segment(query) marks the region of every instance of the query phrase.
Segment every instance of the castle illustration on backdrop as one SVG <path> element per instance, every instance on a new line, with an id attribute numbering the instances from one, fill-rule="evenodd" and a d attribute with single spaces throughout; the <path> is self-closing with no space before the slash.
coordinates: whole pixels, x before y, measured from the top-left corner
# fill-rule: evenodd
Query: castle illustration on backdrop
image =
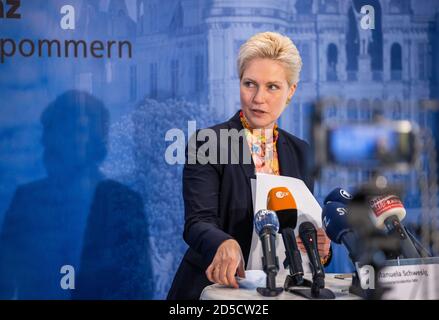
<path id="1" fill-rule="evenodd" d="M 337 121 L 366 121 L 372 118 L 373 110 L 381 110 L 388 119 L 408 119 L 429 126 L 427 115 L 420 109 L 419 100 L 437 98 L 439 79 L 439 50 L 439 33 L 435 32 L 439 26 L 439 2 L 424 0 L 413 1 L 405 0 L 259 0 L 246 1 L 214 0 L 183 0 L 177 1 L 151 0 L 123 1 L 113 0 L 83 7 L 82 28 L 88 28 L 85 22 L 98 17 L 108 22 L 100 24 L 112 38 L 131 39 L 135 45 L 134 57 L 128 69 L 125 61 L 107 61 L 98 73 L 94 70 L 90 77 L 101 77 L 105 82 L 105 92 L 101 92 L 108 104 L 129 106 L 144 98 L 163 100 L 171 98 L 182 99 L 208 106 L 221 119 L 226 119 L 239 108 L 239 82 L 236 69 L 236 59 L 240 45 L 249 37 L 258 32 L 272 30 L 291 36 L 304 59 L 299 87 L 291 105 L 281 117 L 280 126 L 302 138 L 309 140 L 311 106 L 318 98 L 337 97 L 340 102 L 327 108 L 325 116 Z M 419 189 L 414 171 L 409 175 L 393 175 L 393 180 L 407 186 L 406 204 L 414 208 L 420 206 Z M 371 172 L 355 172 L 327 173 L 325 180 L 330 181 L 336 178 L 344 186 L 355 185 L 369 177 Z M 360 10 L 363 5 L 372 5 L 375 10 L 375 30 L 360 29 Z M 93 81 L 87 81 L 88 73 L 84 72 L 78 78 L 83 88 L 93 92 Z M 316 188 L 317 197 L 327 194 L 333 186 L 320 184 Z M 102 30 L 90 29 L 91 33 L 102 34 Z M 126 91 L 117 89 L 126 86 Z"/>

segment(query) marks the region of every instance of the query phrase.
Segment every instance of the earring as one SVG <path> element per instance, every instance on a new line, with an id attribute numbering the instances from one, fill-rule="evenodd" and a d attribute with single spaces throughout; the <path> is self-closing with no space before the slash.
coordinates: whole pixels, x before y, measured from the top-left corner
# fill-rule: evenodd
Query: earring
<path id="1" fill-rule="evenodd" d="M 288 98 L 286 102 L 286 105 L 289 105 L 291 101 L 291 98 Z"/>

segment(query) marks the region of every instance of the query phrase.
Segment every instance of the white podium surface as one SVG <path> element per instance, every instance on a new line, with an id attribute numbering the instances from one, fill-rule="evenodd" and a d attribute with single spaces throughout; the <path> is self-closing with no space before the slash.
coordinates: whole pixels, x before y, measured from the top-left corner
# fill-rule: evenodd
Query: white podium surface
<path id="1" fill-rule="evenodd" d="M 208 286 L 204 289 L 200 297 L 201 300 L 309 300 L 301 296 L 285 291 L 275 297 L 266 297 L 261 295 L 254 289 L 241 289 L 243 288 L 236 289 L 216 284 Z M 352 281 L 352 278 L 341 279 L 335 278 L 336 274 L 325 274 L 325 288 L 330 289 L 335 295 L 337 300 L 357 300 L 362 298 L 349 293 L 349 287 Z M 289 270 L 281 270 L 276 277 L 277 286 L 282 288 Z M 311 279 L 311 274 L 305 274 L 305 279 Z"/>

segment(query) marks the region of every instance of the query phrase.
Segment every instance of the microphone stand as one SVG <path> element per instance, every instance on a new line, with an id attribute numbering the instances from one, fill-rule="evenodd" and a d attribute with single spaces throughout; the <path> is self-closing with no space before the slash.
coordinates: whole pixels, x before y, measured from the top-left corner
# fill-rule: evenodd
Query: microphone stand
<path id="1" fill-rule="evenodd" d="M 286 258 L 284 262 L 284 268 L 289 267 L 290 274 L 286 277 L 284 284 L 284 290 L 299 295 L 308 299 L 335 299 L 334 293 L 328 289 L 324 288 L 324 275 L 316 274 L 313 273 L 313 281 L 308 280 L 303 277 L 304 273 L 302 265 L 302 261 L 299 249 L 298 248 L 293 228 L 286 228 L 281 230 L 281 233 L 284 241 Z"/>
<path id="2" fill-rule="evenodd" d="M 279 262 L 278 258 L 275 254 L 271 256 L 270 252 L 275 252 L 275 247 L 271 247 L 271 244 L 275 244 L 276 232 L 275 230 L 272 234 L 271 232 L 264 237 L 269 237 L 272 241 L 262 241 L 263 251 L 262 261 L 263 269 L 266 274 L 266 287 L 258 287 L 257 292 L 264 296 L 273 297 L 279 295 L 284 289 L 280 287 L 276 287 L 276 276 L 278 272 L 279 268 Z"/>
<path id="3" fill-rule="evenodd" d="M 283 292 L 283 288 L 279 287 L 276 287 L 276 279 L 277 271 L 279 268 L 278 258 L 276 256 L 276 269 L 270 268 L 264 268 L 264 270 L 266 274 L 266 287 L 259 287 L 257 288 L 257 292 L 264 296 L 271 297 L 273 297 L 278 295 Z M 262 257 L 263 261 L 263 265 L 267 265 L 264 262 L 265 257 Z"/>
<path id="4" fill-rule="evenodd" d="M 285 228 L 281 230 L 282 237 L 285 247 L 285 252 L 286 258 L 283 264 L 285 268 L 289 267 L 289 275 L 286 277 L 284 285 L 285 290 L 287 290 L 291 287 L 296 286 L 311 287 L 312 283 L 308 280 L 303 278 L 304 273 L 302 265 L 302 261 L 299 249 L 298 248 L 293 228 Z"/>
<path id="5" fill-rule="evenodd" d="M 420 242 L 412 233 L 407 227 L 404 227 L 406 232 L 411 240 L 413 242 L 416 249 L 423 259 L 424 258 L 432 257 L 432 255 Z"/>

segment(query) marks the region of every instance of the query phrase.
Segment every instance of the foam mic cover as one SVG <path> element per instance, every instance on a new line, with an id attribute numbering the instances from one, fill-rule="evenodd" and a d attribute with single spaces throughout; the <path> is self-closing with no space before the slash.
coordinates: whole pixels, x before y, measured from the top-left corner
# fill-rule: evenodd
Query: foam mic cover
<path id="1" fill-rule="evenodd" d="M 349 204 L 353 197 L 349 192 L 344 189 L 340 188 L 336 188 L 330 192 L 326 197 L 324 200 L 324 205 L 331 202 L 338 202 L 347 205 Z"/>
<path id="2" fill-rule="evenodd" d="M 271 189 L 268 194 L 267 201 L 267 209 L 275 211 L 279 220 L 280 226 L 280 230 L 287 228 L 295 228 L 297 224 L 297 207 L 296 202 L 290 191 L 285 187 L 277 187 Z"/>
<path id="3" fill-rule="evenodd" d="M 254 223 L 256 232 L 259 236 L 263 236 L 264 232 L 268 232 L 276 234 L 278 232 L 279 228 L 279 222 L 276 213 L 270 210 L 261 209 L 256 213 L 254 219 Z"/>
<path id="4" fill-rule="evenodd" d="M 398 217 L 399 221 L 402 221 L 406 215 L 406 211 L 400 199 L 395 195 L 386 195 L 372 198 L 369 202 L 370 206 L 372 210 L 372 218 L 377 228 L 384 229 L 385 227 L 385 220 L 390 217 L 394 216 Z"/>

